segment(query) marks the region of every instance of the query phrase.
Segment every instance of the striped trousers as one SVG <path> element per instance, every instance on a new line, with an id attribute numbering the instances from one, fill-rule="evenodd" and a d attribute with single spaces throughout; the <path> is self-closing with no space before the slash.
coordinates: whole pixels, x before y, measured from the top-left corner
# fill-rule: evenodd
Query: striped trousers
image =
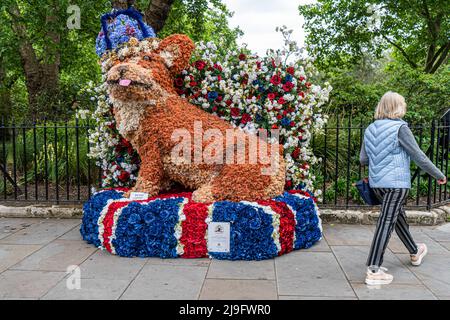
<path id="1" fill-rule="evenodd" d="M 373 188 L 374 192 L 381 203 L 381 212 L 377 224 L 368 259 L 367 262 L 367 266 L 371 266 L 380 267 L 383 262 L 383 257 L 393 230 L 395 228 L 397 234 L 410 253 L 411 254 L 416 254 L 418 249 L 409 231 L 409 229 L 404 208 L 409 189 L 399 188 Z"/>

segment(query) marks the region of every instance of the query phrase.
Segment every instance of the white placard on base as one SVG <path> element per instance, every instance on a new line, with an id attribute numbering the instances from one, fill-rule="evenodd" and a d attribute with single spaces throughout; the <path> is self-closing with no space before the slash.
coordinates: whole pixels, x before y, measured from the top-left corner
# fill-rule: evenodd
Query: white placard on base
<path id="1" fill-rule="evenodd" d="M 131 192 L 130 196 L 130 200 L 147 200 L 149 196 L 148 193 L 142 192 Z"/>
<path id="2" fill-rule="evenodd" d="M 208 226 L 208 252 L 219 252 L 226 253 L 230 252 L 230 222 L 210 222 Z"/>

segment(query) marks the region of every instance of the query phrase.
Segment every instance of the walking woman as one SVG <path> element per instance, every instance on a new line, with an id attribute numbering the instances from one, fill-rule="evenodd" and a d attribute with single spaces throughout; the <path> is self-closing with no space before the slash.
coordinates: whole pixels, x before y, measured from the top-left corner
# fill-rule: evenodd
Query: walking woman
<path id="1" fill-rule="evenodd" d="M 419 266 L 427 253 L 427 246 L 423 244 L 417 244 L 410 233 L 404 207 L 411 186 L 410 169 L 410 158 L 414 161 L 420 168 L 438 180 L 439 185 L 448 182 L 445 176 L 427 157 L 421 150 L 406 122 L 402 120 L 406 112 L 406 106 L 405 99 L 399 94 L 392 92 L 387 92 L 381 99 L 375 111 L 375 121 L 365 130 L 364 141 L 360 153 L 360 161 L 362 165 L 369 165 L 369 184 L 376 196 L 381 202 L 381 212 L 378 220 L 367 263 L 368 268 L 365 283 L 371 285 L 390 284 L 394 277 L 387 273 L 387 269 L 382 267 L 384 253 L 387 247 L 391 234 L 394 229 L 409 252 L 412 265 Z"/>

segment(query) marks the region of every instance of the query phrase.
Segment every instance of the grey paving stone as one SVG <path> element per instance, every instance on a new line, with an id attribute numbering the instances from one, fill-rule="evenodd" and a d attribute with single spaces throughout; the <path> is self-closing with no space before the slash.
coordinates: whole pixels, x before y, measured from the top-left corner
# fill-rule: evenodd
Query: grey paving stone
<path id="1" fill-rule="evenodd" d="M 217 260 L 213 260 L 210 265 L 207 275 L 207 278 L 225 279 L 244 279 L 267 280 L 275 280 L 275 271 L 274 260 L 254 261 L 233 261 Z"/>
<path id="2" fill-rule="evenodd" d="M 46 244 L 57 238 L 68 231 L 72 229 L 75 225 L 79 224 L 79 219 L 48 219 L 34 224 L 15 233 L 7 237 L 0 240 L 0 244 Z"/>
<path id="3" fill-rule="evenodd" d="M 354 282 L 364 282 L 367 267 L 366 266 L 366 262 L 369 252 L 370 246 L 332 246 L 332 249 L 344 271 L 348 280 Z M 402 263 L 393 253 L 386 249 L 384 259 L 383 266 L 389 269 L 388 272 L 394 275 L 394 283 L 415 284 L 420 284 L 420 282 L 414 274 L 405 266 Z"/>
<path id="4" fill-rule="evenodd" d="M 441 242 L 446 242 L 450 241 L 450 232 L 441 230 L 436 228 L 437 229 L 431 229 L 423 231 L 429 236 L 436 241 Z"/>
<path id="5" fill-rule="evenodd" d="M 206 275 L 207 267 L 177 266 L 164 266 L 147 264 L 144 267 L 120 299 L 161 299 L 198 299 L 202 285 Z"/>
<path id="6" fill-rule="evenodd" d="M 0 273 L 4 271 L 17 263 L 42 247 L 41 245 L 16 245 L 0 244 Z"/>
<path id="7" fill-rule="evenodd" d="M 54 271 L 66 271 L 68 266 L 73 265 L 78 265 L 88 258 L 91 254 L 97 250 L 95 247 L 86 243 L 81 244 L 77 241 L 63 240 L 55 240 L 41 249 L 32 254 L 11 268 L 15 270 L 31 270 Z"/>
<path id="8" fill-rule="evenodd" d="M 319 296 L 279 296 L 279 300 L 359 300 L 355 297 L 339 297 Z"/>
<path id="9" fill-rule="evenodd" d="M 432 293 L 432 292 L 422 285 L 412 285 L 392 284 L 375 287 L 376 286 L 368 286 L 364 284 L 360 283 L 356 283 L 352 285 L 359 299 L 364 300 L 436 300 L 437 298 Z"/>
<path id="10" fill-rule="evenodd" d="M 450 235 L 450 223 L 448 223 L 435 227 L 435 231 L 436 230 L 444 232 L 449 233 L 449 237 Z"/>
<path id="11" fill-rule="evenodd" d="M 413 238 L 416 243 L 425 243 L 428 248 L 428 254 L 440 254 L 445 253 L 446 249 L 441 246 L 433 239 L 423 232 L 412 232 Z M 393 234 L 391 238 L 388 246 L 391 251 L 395 253 L 402 253 L 409 254 L 409 252 L 401 241 L 396 234 Z"/>
<path id="12" fill-rule="evenodd" d="M 67 288 L 66 279 L 63 279 L 45 295 L 40 299 L 47 300 L 102 300 L 100 299 L 109 300 L 117 300 L 127 287 L 130 281 L 125 280 L 115 280 L 109 279 L 106 281 L 102 279 L 81 279 L 80 283 L 81 287 L 80 289 L 73 289 L 71 290 Z"/>
<path id="13" fill-rule="evenodd" d="M 44 219 L 33 219 L 11 218 L 0 218 L 0 239 L 2 239 L 9 236 L 18 231 L 28 227 L 43 220 Z"/>
<path id="14" fill-rule="evenodd" d="M 439 242 L 440 245 L 445 248 L 449 251 L 450 251 L 450 242 Z"/>
<path id="15" fill-rule="evenodd" d="M 277 258 L 275 262 L 278 285 L 278 295 L 323 296 L 354 296 L 353 291 L 344 275 L 333 254 L 326 252 L 299 252 L 297 251 Z"/>
<path id="16" fill-rule="evenodd" d="M 316 252 L 331 252 L 331 250 L 324 236 L 321 241 L 316 242 L 313 246 L 307 249 L 302 249 L 302 251 L 309 252 L 309 251 Z"/>
<path id="17" fill-rule="evenodd" d="M 83 241 L 80 232 L 80 223 L 73 228 L 58 238 L 60 240 L 71 240 L 75 241 L 80 240 L 78 241 Z"/>
<path id="18" fill-rule="evenodd" d="M 272 280 L 235 280 L 213 279 L 206 279 L 200 296 L 200 300 L 273 300 L 277 299 L 277 295 L 276 282 Z"/>
<path id="19" fill-rule="evenodd" d="M 61 280 L 65 276 L 65 272 L 32 271 L 7 270 L 0 275 L 0 298 L 39 298 L 45 294 Z"/>
<path id="20" fill-rule="evenodd" d="M 148 260 L 147 264 L 154 265 L 180 266 L 190 266 L 207 267 L 210 265 L 211 259 L 207 258 L 191 259 L 180 258 L 170 259 L 152 258 L 148 258 Z"/>
<path id="21" fill-rule="evenodd" d="M 450 296 L 439 296 L 438 299 L 441 300 L 450 300 Z"/>
<path id="22" fill-rule="evenodd" d="M 81 277 L 84 278 L 111 280 L 117 279 L 122 280 L 127 280 L 131 281 L 143 267 L 147 260 L 144 258 L 130 258 L 115 256 L 104 250 L 99 250 L 93 254 L 85 261 L 80 265 L 81 273 Z"/>
<path id="23" fill-rule="evenodd" d="M 327 242 L 330 246 L 343 245 L 370 245 L 372 240 L 373 235 L 373 231 L 368 226 L 362 225 L 344 225 L 336 224 L 334 225 L 324 225 L 324 236 Z"/>
<path id="24" fill-rule="evenodd" d="M 409 264 L 409 255 L 405 254 L 399 254 L 397 255 L 400 259 L 423 283 L 427 287 L 437 296 L 446 296 L 450 295 L 450 253 L 439 255 L 427 255 L 420 266 L 416 267 Z"/>

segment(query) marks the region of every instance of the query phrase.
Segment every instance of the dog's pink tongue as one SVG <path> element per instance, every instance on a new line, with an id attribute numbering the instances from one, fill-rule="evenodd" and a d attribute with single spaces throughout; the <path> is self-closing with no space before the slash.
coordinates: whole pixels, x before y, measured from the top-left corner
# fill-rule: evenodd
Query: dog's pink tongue
<path id="1" fill-rule="evenodd" d="M 126 87 L 130 85 L 131 84 L 131 80 L 127 79 L 122 79 L 119 81 L 119 85 L 122 86 Z"/>

